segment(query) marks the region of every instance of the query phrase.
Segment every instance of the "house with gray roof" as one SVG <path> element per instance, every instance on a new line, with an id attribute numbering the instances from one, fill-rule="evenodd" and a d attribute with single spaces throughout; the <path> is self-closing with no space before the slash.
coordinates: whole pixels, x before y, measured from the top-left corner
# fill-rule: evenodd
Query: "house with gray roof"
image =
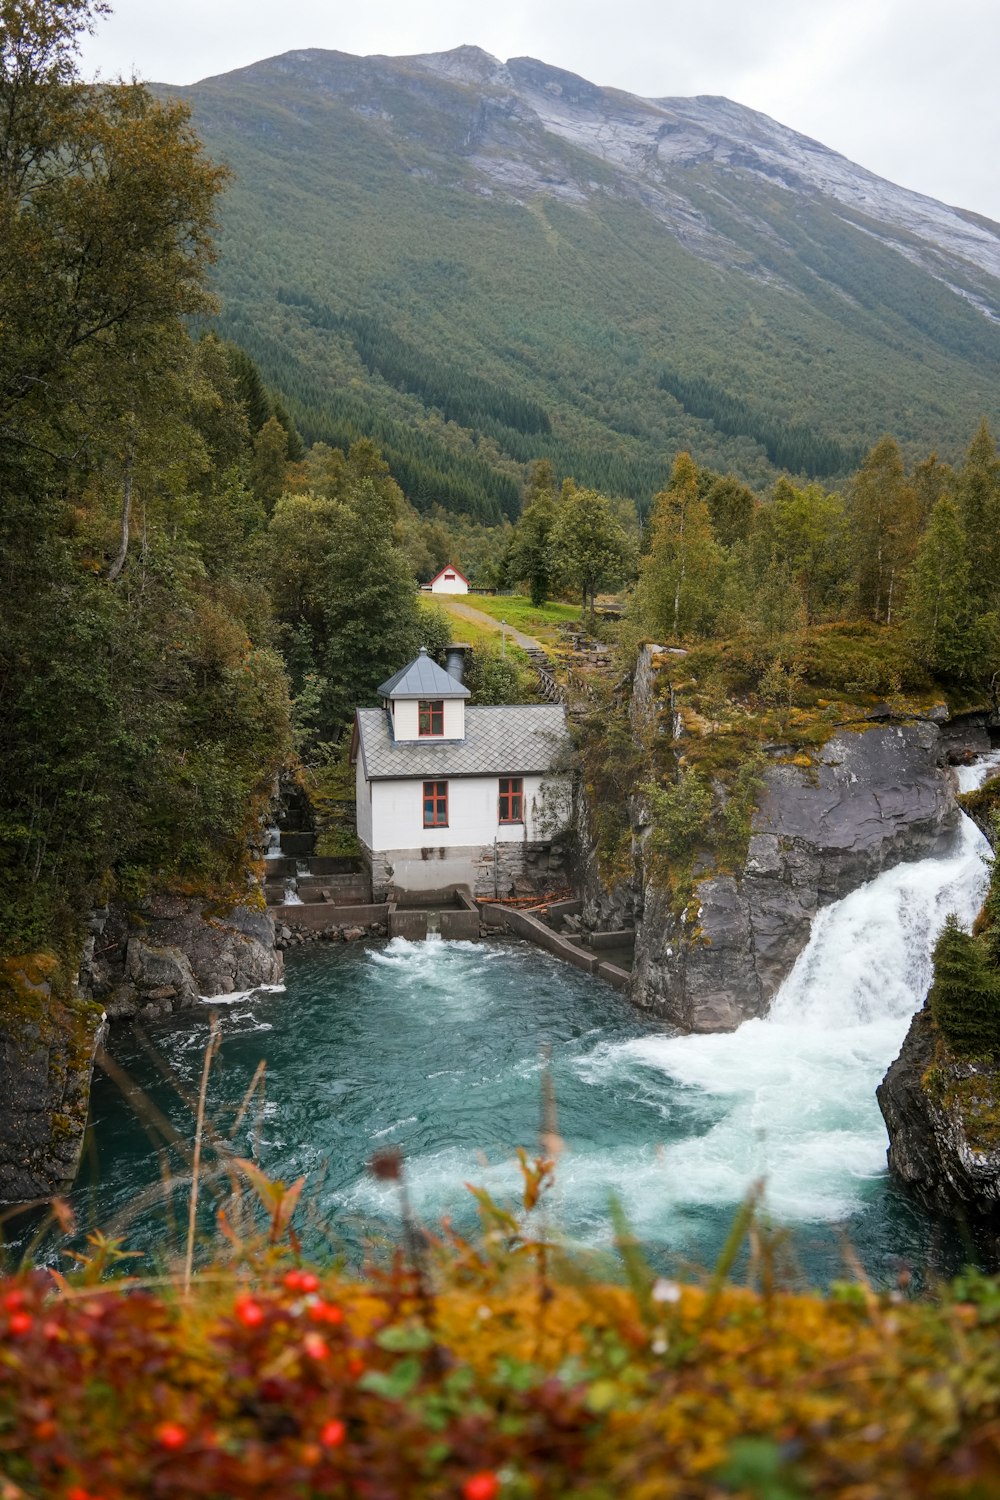
<path id="1" fill-rule="evenodd" d="M 557 704 L 481 706 L 468 703 L 470 693 L 461 680 L 462 652 L 450 652 L 447 672 L 422 651 L 377 689 L 382 707 L 357 709 L 352 752 L 356 765 L 357 833 L 370 867 L 375 899 L 434 900 L 460 890 L 471 896 L 504 896 L 565 883 L 562 876 L 552 877 L 560 858 L 552 843 L 568 827 L 572 813 L 571 745 L 564 708 Z"/>

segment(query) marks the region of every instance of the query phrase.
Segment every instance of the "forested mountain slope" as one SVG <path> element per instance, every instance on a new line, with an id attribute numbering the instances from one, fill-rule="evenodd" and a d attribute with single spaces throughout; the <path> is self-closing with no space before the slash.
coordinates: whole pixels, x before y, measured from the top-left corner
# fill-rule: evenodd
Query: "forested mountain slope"
<path id="1" fill-rule="evenodd" d="M 474 47 L 444 54 L 398 59 L 298 51 L 181 90 L 209 151 L 236 169 L 224 209 L 219 271 L 223 331 L 243 343 L 289 399 L 305 436 L 342 443 L 363 432 L 378 441 L 411 498 L 494 518 L 514 512 L 525 461 L 544 456 L 580 481 L 645 501 L 665 479 L 665 463 L 678 447 L 760 485 L 779 467 L 832 480 L 886 429 L 913 453 L 935 446 L 956 457 L 980 415 L 1000 418 L 1000 228 L 889 184 L 816 143 L 726 99 L 648 100 L 602 88 L 528 58 L 501 64 Z"/>

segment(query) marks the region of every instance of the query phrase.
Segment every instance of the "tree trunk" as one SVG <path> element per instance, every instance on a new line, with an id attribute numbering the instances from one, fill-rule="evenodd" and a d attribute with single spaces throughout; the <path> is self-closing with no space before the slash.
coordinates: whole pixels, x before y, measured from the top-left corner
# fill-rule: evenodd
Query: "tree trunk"
<path id="1" fill-rule="evenodd" d="M 133 458 L 131 450 L 126 457 L 124 469 L 123 492 L 119 549 L 106 574 L 106 581 L 111 582 L 115 581 L 121 573 L 127 557 L 129 541 L 130 518 L 132 499 Z"/>

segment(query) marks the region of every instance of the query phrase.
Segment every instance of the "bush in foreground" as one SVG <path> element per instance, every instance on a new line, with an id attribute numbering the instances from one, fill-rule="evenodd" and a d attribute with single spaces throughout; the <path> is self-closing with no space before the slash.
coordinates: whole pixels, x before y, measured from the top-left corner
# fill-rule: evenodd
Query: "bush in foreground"
<path id="1" fill-rule="evenodd" d="M 612 1285 L 540 1240 L 526 1239 L 519 1221 L 480 1195 L 485 1235 L 475 1244 L 448 1232 L 436 1242 L 405 1232 L 408 1254 L 363 1277 L 306 1268 L 272 1244 L 235 1244 L 236 1263 L 205 1270 L 191 1282 L 95 1281 L 108 1242 L 76 1281 L 37 1270 L 0 1284 L 0 1471 L 2 1500 L 133 1500 L 137 1497 L 294 1500 L 332 1496 L 529 1500 L 533 1497 L 717 1500 L 734 1495 L 769 1500 L 989 1497 L 1000 1493 L 1000 1288 L 971 1276 L 935 1302 L 912 1302 L 849 1285 L 828 1298 L 775 1291 L 766 1253 L 756 1255 L 760 1290 L 730 1288 L 724 1274 L 751 1219 L 745 1216 L 718 1271 L 699 1288 L 655 1277 L 623 1230 L 618 1241 L 628 1284 Z M 525 1208 L 532 1208 L 550 1164 L 526 1165 Z"/>

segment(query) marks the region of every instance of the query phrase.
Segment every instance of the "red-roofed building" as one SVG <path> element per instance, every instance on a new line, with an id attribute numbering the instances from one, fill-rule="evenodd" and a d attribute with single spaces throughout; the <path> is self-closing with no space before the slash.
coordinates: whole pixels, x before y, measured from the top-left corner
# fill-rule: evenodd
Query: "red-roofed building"
<path id="1" fill-rule="evenodd" d="M 448 564 L 425 586 L 430 592 L 438 594 L 466 594 L 469 590 L 469 582 L 454 564 Z"/>

